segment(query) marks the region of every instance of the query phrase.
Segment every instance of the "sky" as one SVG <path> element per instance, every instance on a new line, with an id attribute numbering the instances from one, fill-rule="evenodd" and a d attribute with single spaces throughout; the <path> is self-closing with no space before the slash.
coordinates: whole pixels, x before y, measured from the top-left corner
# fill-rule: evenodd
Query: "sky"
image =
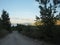
<path id="1" fill-rule="evenodd" d="M 39 11 L 41 10 L 37 7 L 39 6 L 38 2 L 37 2 L 34 0 L 0 0 L 0 17 L 2 13 L 2 11 L 3 9 L 7 11 L 9 14 L 10 19 L 11 23 L 34 23 L 36 21 L 34 21 L 36 17 L 36 15 L 39 16 L 40 15 Z M 60 8 L 56 9 L 60 12 Z"/>
<path id="2" fill-rule="evenodd" d="M 10 16 L 11 23 L 34 23 L 35 17 L 37 15 L 39 15 L 39 11 L 38 4 L 35 0 L 0 0 L 0 17 L 2 13 L 2 11 L 3 9 L 7 11 L 9 14 L 9 18 Z"/>

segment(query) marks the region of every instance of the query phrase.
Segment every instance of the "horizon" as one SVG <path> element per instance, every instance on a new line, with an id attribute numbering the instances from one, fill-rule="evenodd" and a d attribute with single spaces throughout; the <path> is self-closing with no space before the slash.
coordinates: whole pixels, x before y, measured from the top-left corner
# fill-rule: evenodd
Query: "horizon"
<path id="1" fill-rule="evenodd" d="M 2 13 L 2 11 L 3 9 L 7 11 L 9 14 L 10 19 L 11 23 L 34 23 L 35 17 L 37 15 L 39 15 L 39 11 L 38 4 L 35 0 L 24 0 L 26 1 L 22 0 L 0 0 L 0 7 L 1 5 L 0 10 L 0 17 Z"/>

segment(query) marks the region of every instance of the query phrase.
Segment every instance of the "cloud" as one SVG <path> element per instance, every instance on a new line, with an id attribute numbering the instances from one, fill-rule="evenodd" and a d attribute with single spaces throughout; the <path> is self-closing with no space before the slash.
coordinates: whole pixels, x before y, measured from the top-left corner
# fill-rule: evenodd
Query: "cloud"
<path id="1" fill-rule="evenodd" d="M 34 23 L 34 19 L 22 18 L 24 19 L 16 18 L 12 18 L 10 19 L 11 23 Z"/>

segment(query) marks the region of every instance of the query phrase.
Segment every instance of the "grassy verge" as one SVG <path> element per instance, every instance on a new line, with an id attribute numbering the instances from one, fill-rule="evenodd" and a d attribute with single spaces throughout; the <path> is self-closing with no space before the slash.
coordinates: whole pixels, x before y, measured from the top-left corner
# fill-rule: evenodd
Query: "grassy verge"
<path id="1" fill-rule="evenodd" d="M 46 42 L 51 43 L 60 44 L 60 26 L 56 26 L 58 25 L 55 26 L 51 28 L 51 33 L 49 28 L 49 30 L 47 30 L 43 27 L 45 26 L 40 26 L 39 28 L 41 29 L 39 29 L 35 27 L 30 27 L 29 29 L 27 28 L 22 28 L 22 31 L 19 33 L 23 33 L 22 34 L 34 39 L 42 40 Z"/>
<path id="2" fill-rule="evenodd" d="M 8 31 L 4 30 L 0 30 L 0 38 L 4 38 L 8 33 Z"/>

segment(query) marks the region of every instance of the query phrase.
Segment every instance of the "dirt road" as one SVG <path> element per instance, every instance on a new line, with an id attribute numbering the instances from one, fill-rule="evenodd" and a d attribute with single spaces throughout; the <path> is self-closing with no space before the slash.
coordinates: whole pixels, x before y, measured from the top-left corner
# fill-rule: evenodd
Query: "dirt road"
<path id="1" fill-rule="evenodd" d="M 35 40 L 34 40 L 22 35 L 23 34 L 20 34 L 16 31 L 15 31 L 12 33 L 7 35 L 5 38 L 1 39 L 0 40 L 0 45 L 53 45 L 51 44 L 46 44 L 46 43 Z"/>

